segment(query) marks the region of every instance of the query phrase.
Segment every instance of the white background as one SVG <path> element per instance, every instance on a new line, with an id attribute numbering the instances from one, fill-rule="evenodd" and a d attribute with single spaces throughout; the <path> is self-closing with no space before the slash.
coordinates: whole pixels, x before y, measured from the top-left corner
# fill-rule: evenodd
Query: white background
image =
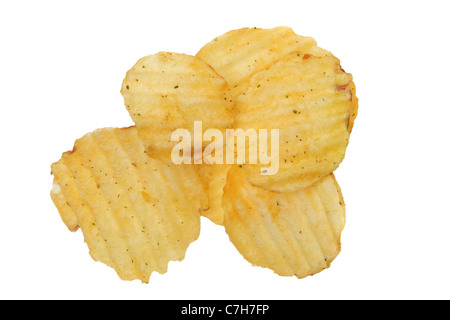
<path id="1" fill-rule="evenodd" d="M 450 102 L 449 24 L 447 1 L 227 1 L 2 1 L 0 5 L 0 107 L 1 153 L 0 162 L 0 299 L 10 299 L 448 299 L 450 282 L 450 217 L 449 130 Z M 132 125 L 119 91 L 126 71 L 142 56 L 160 51 L 170 51 L 194 54 L 207 42 L 227 31 L 243 27 L 271 28 L 282 25 L 291 26 L 298 34 L 315 37 L 319 45 L 338 56 L 345 70 L 353 74 L 360 100 L 360 108 L 345 159 L 336 172 L 347 206 L 347 223 L 342 236 L 342 252 L 326 271 L 301 280 L 277 276 L 270 270 L 252 266 L 239 255 L 222 228 L 203 218 L 200 238 L 189 247 L 184 262 L 170 262 L 168 274 L 153 273 L 149 284 L 121 281 L 112 269 L 91 259 L 81 233 L 71 233 L 64 226 L 49 196 L 52 183 L 50 164 L 60 158 L 61 153 L 72 148 L 75 139 L 99 127 Z"/>

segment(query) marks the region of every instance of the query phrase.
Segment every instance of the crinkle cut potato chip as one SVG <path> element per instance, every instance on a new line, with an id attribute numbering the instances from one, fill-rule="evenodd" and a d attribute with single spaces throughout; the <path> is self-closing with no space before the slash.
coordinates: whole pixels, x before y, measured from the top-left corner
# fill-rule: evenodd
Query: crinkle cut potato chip
<path id="1" fill-rule="evenodd" d="M 143 140 L 149 156 L 171 162 L 171 154 L 173 147 L 179 143 L 172 140 L 172 133 L 177 129 L 187 129 L 192 134 L 194 130 L 194 121 L 202 121 L 202 134 L 208 129 L 218 129 L 224 134 L 226 129 L 233 128 L 234 112 L 234 100 L 231 94 L 226 81 L 209 65 L 201 59 L 190 55 L 168 52 L 159 52 L 159 53 L 143 57 L 128 71 L 122 85 L 121 91 L 127 109 L 138 130 L 139 135 Z M 194 150 L 191 151 L 192 162 L 195 158 Z M 202 146 L 204 148 L 208 143 L 204 142 Z M 198 156 L 200 152 L 196 151 Z"/>
<path id="2" fill-rule="evenodd" d="M 208 63 L 221 75 L 226 79 L 234 96 L 239 95 L 244 89 L 247 79 L 253 74 L 269 67 L 274 63 L 294 51 L 317 56 L 331 56 L 332 54 L 326 50 L 318 47 L 316 42 L 313 38 L 297 35 L 290 27 L 277 27 L 272 29 L 250 28 L 243 28 L 230 31 L 214 39 L 202 47 L 196 55 Z"/>
<path id="3" fill-rule="evenodd" d="M 262 164 L 247 164 L 243 166 L 251 172 L 249 179 L 252 184 L 274 191 L 288 192 L 307 187 L 333 172 L 343 160 L 349 140 L 349 120 L 352 107 L 352 93 L 348 88 L 352 81 L 352 76 L 342 70 L 338 59 L 332 56 L 319 57 L 293 52 L 266 69 L 251 76 L 244 91 L 237 97 L 235 126 L 244 130 L 255 128 L 279 129 L 279 171 L 274 175 L 261 175 Z"/>
<path id="4" fill-rule="evenodd" d="M 152 272 L 166 273 L 169 261 L 183 260 L 189 244 L 198 238 L 200 230 L 200 211 L 208 206 L 206 195 L 194 166 L 190 165 L 175 165 L 152 159 L 145 154 L 143 143 L 138 137 L 136 127 L 122 129 L 112 128 L 100 129 L 86 135 L 76 141 L 73 150 L 62 155 L 61 159 L 51 166 L 54 181 L 51 197 L 59 212 L 63 221 L 71 231 L 76 231 L 80 227 L 92 258 L 113 268 L 122 280 L 138 279 L 147 284 Z"/>
<path id="5" fill-rule="evenodd" d="M 283 276 L 294 276 L 301 278 L 315 274 L 329 267 L 331 262 L 338 256 L 341 247 L 340 239 L 345 223 L 345 204 L 339 187 L 332 173 L 311 187 L 288 193 L 274 192 L 253 186 L 248 182 L 245 170 L 235 166 L 229 171 L 223 197 L 224 213 L 224 226 L 230 240 L 245 259 L 253 265 L 271 269 L 277 274 Z"/>

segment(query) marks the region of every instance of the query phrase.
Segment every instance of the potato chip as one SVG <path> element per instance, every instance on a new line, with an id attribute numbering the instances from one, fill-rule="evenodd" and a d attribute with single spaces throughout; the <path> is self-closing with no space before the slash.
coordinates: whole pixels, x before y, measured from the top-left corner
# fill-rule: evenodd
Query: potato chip
<path id="1" fill-rule="evenodd" d="M 243 91 L 247 80 L 251 75 L 267 68 L 277 61 L 294 51 L 299 52 L 306 53 L 317 56 L 323 56 L 332 55 L 328 51 L 318 47 L 316 41 L 310 37 L 306 37 L 295 34 L 291 28 L 285 27 L 277 27 L 272 29 L 250 28 L 244 28 L 230 31 L 216 38 L 208 43 L 200 49 L 196 56 L 204 60 L 208 63 L 222 76 L 226 79 L 234 97 Z"/>
<path id="2" fill-rule="evenodd" d="M 154 158 L 170 161 L 172 149 L 177 145 L 179 141 L 172 141 L 172 133 L 178 129 L 186 129 L 193 135 L 195 121 L 202 121 L 202 134 L 209 129 L 218 129 L 225 133 L 225 129 L 233 127 L 233 118 L 234 100 L 231 95 L 226 81 L 212 69 L 209 65 L 199 58 L 184 54 L 165 52 L 160 52 L 140 59 L 127 73 L 122 85 L 121 91 L 128 111 L 138 130 L 139 136 L 143 139 L 148 155 Z M 202 153 L 195 150 L 192 143 L 191 155 Z M 204 142 L 200 147 L 205 148 L 208 142 Z M 195 160 L 193 155 L 191 161 Z"/>
<path id="3" fill-rule="evenodd" d="M 251 173 L 249 178 L 252 184 L 274 191 L 288 192 L 309 186 L 333 172 L 343 160 L 349 139 L 349 121 L 352 104 L 352 94 L 348 87 L 352 81 L 352 76 L 340 68 L 339 60 L 332 56 L 318 57 L 293 52 L 268 68 L 251 76 L 244 91 L 237 97 L 235 126 L 244 130 L 253 128 L 260 129 L 279 129 L 279 171 L 275 174 L 263 176 L 262 163 L 244 165 Z"/>
<path id="4" fill-rule="evenodd" d="M 229 171 L 223 197 L 224 213 L 224 226 L 230 240 L 245 259 L 253 265 L 271 269 L 277 274 L 283 276 L 294 276 L 301 278 L 318 273 L 329 266 L 339 253 L 341 248 L 340 237 L 345 224 L 345 206 L 341 192 L 333 174 L 329 175 L 310 187 L 287 193 L 274 192 L 253 186 L 248 182 L 246 171 L 235 166 Z"/>
<path id="5" fill-rule="evenodd" d="M 136 128 L 132 127 L 124 129 L 106 128 L 97 130 L 77 140 L 72 151 L 64 153 L 61 159 L 51 166 L 54 177 L 54 183 L 51 196 L 64 222 L 70 230 L 74 231 L 80 228 L 93 259 L 114 268 L 121 279 L 128 280 L 139 279 L 146 284 L 153 270 L 164 274 L 167 270 L 169 260 L 183 260 L 189 244 L 198 238 L 200 229 L 200 217 L 199 210 L 208 206 L 205 192 L 193 165 L 176 165 L 153 159 L 145 155 L 143 143 L 138 137 Z"/>
<path id="6" fill-rule="evenodd" d="M 205 186 L 209 199 L 209 207 L 205 210 L 201 210 L 201 215 L 206 217 L 213 222 L 218 225 L 223 225 L 223 221 L 224 215 L 223 211 L 222 202 L 223 190 L 225 186 L 227 174 L 231 167 L 231 165 L 223 164 L 213 164 L 211 165 L 202 165 L 198 167 L 200 179 L 204 182 Z"/>

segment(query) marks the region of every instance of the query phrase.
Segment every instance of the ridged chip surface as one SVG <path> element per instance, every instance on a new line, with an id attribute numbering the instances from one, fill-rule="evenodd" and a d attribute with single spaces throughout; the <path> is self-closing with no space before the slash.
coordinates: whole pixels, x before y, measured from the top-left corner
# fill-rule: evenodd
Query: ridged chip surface
<path id="1" fill-rule="evenodd" d="M 114 268 L 121 279 L 128 280 L 138 279 L 146 283 L 153 271 L 166 273 L 169 261 L 183 259 L 189 244 L 198 238 L 200 230 L 200 217 L 199 210 L 208 207 L 206 195 L 194 165 L 179 166 L 152 159 L 145 154 L 143 143 L 138 137 L 136 127 L 122 129 L 110 128 L 100 129 L 86 135 L 76 141 L 73 150 L 62 155 L 61 159 L 51 166 L 54 182 L 51 197 L 57 208 L 63 221 L 72 232 L 80 228 L 93 259 Z"/>
<path id="2" fill-rule="evenodd" d="M 345 224 L 345 206 L 340 189 L 333 175 L 329 175 L 311 187 L 288 193 L 277 193 L 253 186 L 248 182 L 244 169 L 233 167 L 229 172 L 223 198 L 224 210 L 224 226 L 230 240 L 245 259 L 253 265 L 271 269 L 277 274 L 283 276 L 294 276 L 301 278 L 318 273 L 329 266 L 339 253 L 341 248 L 340 237 Z"/>
<path id="3" fill-rule="evenodd" d="M 274 175 L 261 175 L 263 164 L 247 164 L 243 166 L 251 172 L 249 179 L 253 184 L 273 191 L 288 192 L 309 186 L 333 172 L 343 160 L 349 139 L 349 120 L 352 107 L 352 92 L 348 88 L 352 81 L 352 75 L 344 72 L 341 68 L 338 59 L 332 56 L 317 57 L 294 52 L 274 64 L 270 67 L 251 76 L 244 91 L 237 97 L 235 127 L 244 129 L 279 129 L 279 171 Z"/>
<path id="4" fill-rule="evenodd" d="M 224 133 L 225 129 L 233 127 L 234 100 L 231 94 L 226 81 L 204 61 L 194 56 L 184 54 L 168 52 L 159 52 L 159 53 L 143 57 L 128 71 L 122 85 L 121 91 L 127 109 L 138 130 L 139 135 L 143 140 L 149 156 L 171 162 L 171 151 L 178 142 L 171 141 L 172 133 L 177 129 L 188 129 L 193 139 L 195 121 L 202 121 L 202 134 L 208 129 L 218 129 Z M 194 149 L 192 144 L 191 155 L 194 162 Z M 196 150 L 197 156 L 202 154 Z M 206 141 L 201 147 L 206 146 Z"/>
<path id="5" fill-rule="evenodd" d="M 244 90 L 246 80 L 253 74 L 267 68 L 277 61 L 294 51 L 311 54 L 317 56 L 323 56 L 332 55 L 328 51 L 318 47 L 316 42 L 313 38 L 297 35 L 290 27 L 277 27 L 272 29 L 250 28 L 243 28 L 230 31 L 214 39 L 202 47 L 196 55 L 211 65 L 219 74 L 225 78 L 228 83 L 233 95 L 236 96 Z"/>

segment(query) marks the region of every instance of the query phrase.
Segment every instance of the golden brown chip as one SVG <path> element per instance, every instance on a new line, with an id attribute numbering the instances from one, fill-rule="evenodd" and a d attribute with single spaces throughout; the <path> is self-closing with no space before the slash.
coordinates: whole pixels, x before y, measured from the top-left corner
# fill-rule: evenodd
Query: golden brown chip
<path id="1" fill-rule="evenodd" d="M 288 192 L 309 186 L 333 172 L 343 160 L 349 139 L 349 120 L 352 107 L 352 94 L 348 87 L 352 81 L 352 76 L 340 68 L 339 60 L 332 56 L 318 57 L 293 52 L 268 68 L 251 76 L 244 91 L 237 97 L 235 127 L 245 129 L 279 129 L 279 171 L 274 175 L 262 175 L 263 164 L 248 164 L 243 166 L 251 172 L 249 179 L 252 184 L 274 191 Z"/>
<path id="2" fill-rule="evenodd" d="M 233 95 L 236 96 L 243 91 L 247 80 L 251 75 L 267 68 L 277 61 L 294 51 L 319 56 L 324 56 L 331 55 L 331 53 L 318 47 L 316 42 L 313 38 L 301 36 L 294 33 L 292 29 L 287 27 L 279 27 L 271 29 L 251 28 L 244 28 L 230 31 L 216 38 L 208 43 L 200 49 L 196 56 L 204 60 L 214 68 L 219 74 L 225 78 L 228 83 Z"/>
<path id="3" fill-rule="evenodd" d="M 186 129 L 194 135 L 194 121 L 201 121 L 201 134 L 211 128 L 221 130 L 223 134 L 226 128 L 232 128 L 234 103 L 226 81 L 201 59 L 190 55 L 166 52 L 162 52 L 141 58 L 127 73 L 122 85 L 121 91 L 128 111 L 138 130 L 139 135 L 143 140 L 149 156 L 171 162 L 171 150 L 177 145 L 179 141 L 172 141 L 172 133 L 178 129 Z M 195 149 L 192 142 L 191 154 L 201 155 L 201 151 Z M 205 142 L 200 147 L 204 147 L 209 143 Z M 191 161 L 195 160 L 193 155 Z"/>
<path id="4" fill-rule="evenodd" d="M 253 186 L 248 182 L 245 170 L 234 167 L 229 171 L 223 197 L 224 213 L 224 223 L 225 229 L 231 241 L 244 258 L 253 265 L 272 269 L 277 275 L 288 276 L 294 276 L 301 278 L 318 273 L 329 266 L 339 253 L 341 248 L 340 237 L 345 224 L 345 206 L 339 186 L 332 174 L 308 188 L 288 193 L 282 193 L 274 192 Z"/>
<path id="5" fill-rule="evenodd" d="M 223 164 L 214 164 L 210 165 L 202 165 L 198 167 L 200 178 L 206 186 L 204 187 L 207 191 L 209 199 L 209 206 L 207 210 L 202 210 L 201 214 L 209 219 L 213 222 L 218 225 L 223 225 L 223 221 L 224 215 L 223 211 L 222 202 L 223 191 L 226 181 L 227 174 L 231 167 L 231 165 Z"/>
<path id="6" fill-rule="evenodd" d="M 144 152 L 143 142 L 138 138 L 136 127 L 122 129 L 110 128 L 100 129 L 88 134 L 76 141 L 72 151 L 64 153 L 59 161 L 51 165 L 54 182 L 51 196 L 64 222 L 70 230 L 74 231 L 80 228 L 93 259 L 113 267 L 121 279 L 128 280 L 138 279 L 147 283 L 152 272 L 166 273 L 169 260 L 182 260 L 190 243 L 198 238 L 200 229 L 200 218 L 199 209 L 207 207 L 205 192 L 193 165 L 178 166 L 149 158 Z"/>

